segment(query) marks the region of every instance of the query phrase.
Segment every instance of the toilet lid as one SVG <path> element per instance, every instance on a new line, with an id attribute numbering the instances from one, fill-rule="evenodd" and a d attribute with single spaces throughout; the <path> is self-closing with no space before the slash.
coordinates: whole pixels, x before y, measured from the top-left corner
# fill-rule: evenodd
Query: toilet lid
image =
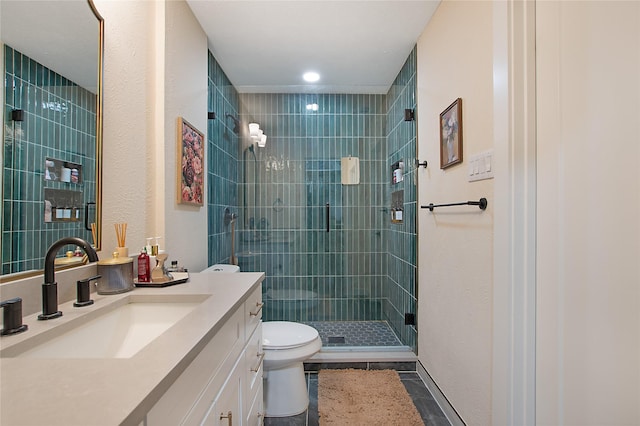
<path id="1" fill-rule="evenodd" d="M 270 349 L 288 349 L 302 346 L 318 338 L 318 334 L 317 330 L 310 326 L 294 322 L 278 321 L 269 321 L 263 323 L 263 347 Z"/>

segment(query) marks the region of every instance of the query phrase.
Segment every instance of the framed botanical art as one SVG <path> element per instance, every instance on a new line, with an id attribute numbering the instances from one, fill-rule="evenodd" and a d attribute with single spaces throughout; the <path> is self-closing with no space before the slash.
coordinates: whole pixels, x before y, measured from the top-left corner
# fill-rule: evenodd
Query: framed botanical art
<path id="1" fill-rule="evenodd" d="M 456 164 L 461 163 L 463 159 L 462 130 L 462 99 L 458 98 L 440 114 L 440 168 L 445 169 Z"/>
<path id="2" fill-rule="evenodd" d="M 204 190 L 204 135 L 193 126 L 181 117 L 178 118 L 177 165 L 177 200 L 179 204 L 189 204 L 199 206 L 203 206 Z"/>

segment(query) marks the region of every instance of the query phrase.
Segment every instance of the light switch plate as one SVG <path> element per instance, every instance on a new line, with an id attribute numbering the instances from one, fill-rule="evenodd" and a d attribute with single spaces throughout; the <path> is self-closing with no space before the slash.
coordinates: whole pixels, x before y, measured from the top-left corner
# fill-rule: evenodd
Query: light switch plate
<path id="1" fill-rule="evenodd" d="M 488 150 L 475 155 L 471 156 L 469 160 L 468 173 L 468 181 L 470 182 L 488 179 L 492 179 L 494 177 L 493 150 Z"/>

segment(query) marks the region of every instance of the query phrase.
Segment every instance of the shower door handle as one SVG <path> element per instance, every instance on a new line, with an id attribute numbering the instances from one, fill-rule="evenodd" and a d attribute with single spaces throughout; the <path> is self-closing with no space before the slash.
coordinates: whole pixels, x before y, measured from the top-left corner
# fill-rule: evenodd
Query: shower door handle
<path id="1" fill-rule="evenodd" d="M 96 203 L 94 202 L 87 202 L 85 205 L 85 212 L 84 225 L 86 230 L 91 231 L 92 231 L 89 220 L 89 215 L 90 205 L 96 205 Z"/>
<path id="2" fill-rule="evenodd" d="M 328 203 L 326 203 L 326 232 L 330 232 L 330 204 Z"/>

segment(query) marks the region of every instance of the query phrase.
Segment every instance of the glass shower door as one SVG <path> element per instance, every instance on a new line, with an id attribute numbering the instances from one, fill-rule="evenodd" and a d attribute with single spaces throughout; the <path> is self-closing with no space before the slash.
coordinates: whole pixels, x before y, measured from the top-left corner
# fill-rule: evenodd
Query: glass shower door
<path id="1" fill-rule="evenodd" d="M 307 192 L 307 227 L 306 232 L 308 236 L 306 244 L 308 275 L 313 282 L 313 287 L 318 299 L 317 309 L 309 316 L 308 321 L 323 321 L 337 319 L 339 307 L 335 305 L 341 296 L 341 278 L 344 273 L 342 235 L 343 228 L 342 211 L 342 188 L 340 184 L 340 175 L 339 162 L 335 160 L 307 160 L 305 166 L 305 180 Z"/>

